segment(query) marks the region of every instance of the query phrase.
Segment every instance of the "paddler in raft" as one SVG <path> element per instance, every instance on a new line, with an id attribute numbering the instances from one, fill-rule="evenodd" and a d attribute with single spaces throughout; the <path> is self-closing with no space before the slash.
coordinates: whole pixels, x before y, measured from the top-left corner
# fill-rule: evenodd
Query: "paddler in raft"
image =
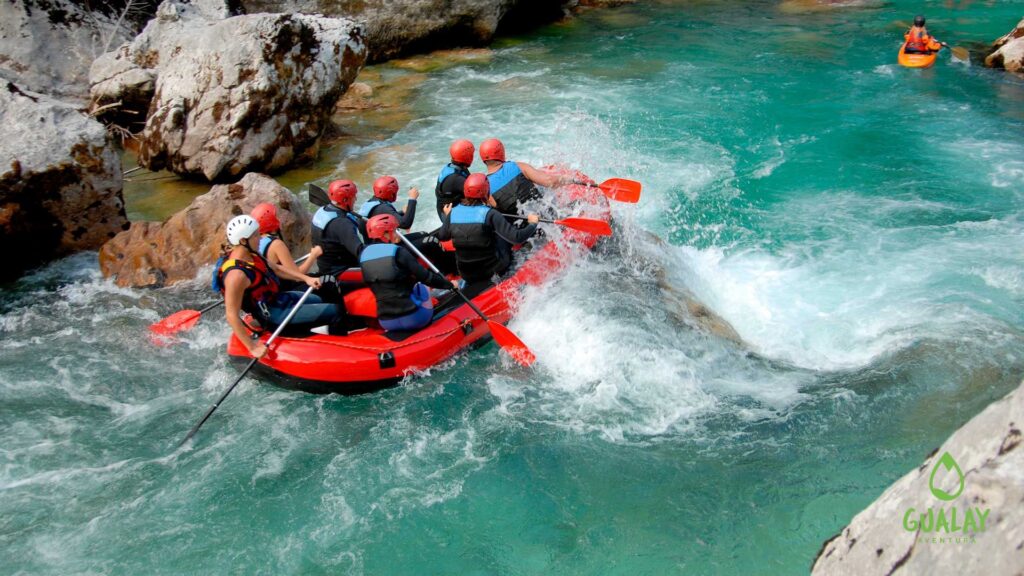
<path id="1" fill-rule="evenodd" d="M 493 205 L 488 177 L 477 172 L 466 179 L 464 187 L 464 197 L 461 203 L 455 206 L 448 205 L 443 209 L 446 215 L 437 234 L 439 240 L 452 240 L 455 248 L 457 265 L 460 275 L 468 284 L 465 293 L 477 293 L 491 283 L 493 277 L 503 275 L 512 263 L 512 246 L 524 242 L 537 232 L 538 215 L 531 213 L 527 219 L 528 224 L 521 228 L 514 227 Z"/>
<path id="2" fill-rule="evenodd" d="M 328 186 L 328 194 L 331 204 L 322 207 L 314 214 L 311 225 L 312 245 L 320 247 L 322 254 L 318 260 L 318 269 L 321 274 L 337 275 L 349 268 L 359 267 L 359 256 L 363 248 L 363 243 L 360 237 L 360 218 L 352 212 L 357 192 L 357 186 L 350 180 L 335 180 Z"/>
<path id="3" fill-rule="evenodd" d="M 260 203 L 249 213 L 259 224 L 260 239 L 258 249 L 258 254 L 273 264 L 290 272 L 294 275 L 306 275 L 323 252 L 321 246 L 313 246 L 306 260 L 298 265 L 292 257 L 290 250 L 281 237 L 280 222 L 277 216 L 276 207 L 270 203 Z"/>
<path id="4" fill-rule="evenodd" d="M 943 47 L 948 47 L 946 43 L 936 41 L 928 32 L 925 26 L 925 16 L 918 15 L 914 17 L 913 25 L 905 34 L 906 45 L 904 52 L 908 54 L 930 54 L 938 51 Z"/>
<path id="5" fill-rule="evenodd" d="M 393 214 L 382 214 L 371 217 L 366 224 L 367 235 L 373 242 L 363 249 L 360 260 L 364 281 L 368 284 L 376 299 L 378 321 L 385 331 L 407 331 L 416 330 L 430 324 L 433 316 L 433 304 L 428 286 L 441 289 L 450 289 L 458 281 L 449 281 L 444 277 L 424 267 L 406 247 L 399 244 L 401 240 L 398 234 L 399 221 Z"/>
<path id="6" fill-rule="evenodd" d="M 305 274 L 296 275 L 289 271 L 271 264 L 258 253 L 259 224 L 249 215 L 235 216 L 228 224 L 226 252 L 213 268 L 213 288 L 222 294 L 225 300 L 226 320 L 236 336 L 255 358 L 263 357 L 267 348 L 252 337 L 240 317 L 241 310 L 252 314 L 265 330 L 276 328 L 284 319 L 301 296 L 301 292 L 281 292 L 278 274 L 287 279 L 300 281 L 313 288 L 320 288 L 320 280 Z M 294 334 L 327 324 L 329 333 L 347 334 L 343 315 L 339 315 L 335 305 L 323 303 L 316 295 L 310 295 L 288 325 L 288 330 Z"/>
<path id="7" fill-rule="evenodd" d="M 463 197 L 464 180 L 470 175 L 469 167 L 472 163 L 475 150 L 474 144 L 470 140 L 461 139 L 453 142 L 450 146 L 449 150 L 451 161 L 442 168 L 439 174 L 435 188 L 436 208 L 439 219 L 444 220 L 444 207 L 449 204 L 454 205 L 460 203 Z"/>
<path id="8" fill-rule="evenodd" d="M 518 203 L 541 198 L 541 194 L 536 185 L 552 188 L 573 183 L 572 177 L 547 173 L 524 162 L 506 161 L 506 153 L 502 142 L 495 137 L 481 143 L 479 153 L 487 168 L 487 179 L 498 211 L 505 214 L 518 215 Z"/>
<path id="9" fill-rule="evenodd" d="M 399 183 L 393 176 L 385 175 L 376 179 L 373 184 L 373 197 L 362 205 L 359 210 L 360 215 L 368 219 L 380 214 L 391 214 L 398 220 L 400 229 L 406 230 L 410 229 L 414 222 L 417 202 L 419 192 L 417 188 L 410 189 L 408 201 L 403 212 L 396 209 L 393 204 L 397 199 L 399 188 Z"/>

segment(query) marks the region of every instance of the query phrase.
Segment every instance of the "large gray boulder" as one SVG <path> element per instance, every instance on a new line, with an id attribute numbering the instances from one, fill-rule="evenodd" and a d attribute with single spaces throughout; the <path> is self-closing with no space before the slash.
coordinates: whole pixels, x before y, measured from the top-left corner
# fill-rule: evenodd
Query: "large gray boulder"
<path id="1" fill-rule="evenodd" d="M 403 55 L 445 48 L 483 45 L 489 42 L 499 29 L 516 29 L 530 25 L 534 26 L 562 18 L 581 2 L 577 0 L 239 0 L 246 13 L 265 12 L 302 13 L 349 17 L 363 25 L 370 61 L 376 62 Z M 586 4 L 605 4 L 610 2 L 592 2 Z"/>
<path id="2" fill-rule="evenodd" d="M 1014 30 L 1000 38 L 994 43 L 990 52 L 985 59 L 985 66 L 1004 69 L 1011 72 L 1024 73 L 1024 18 L 1016 26 Z"/>
<path id="3" fill-rule="evenodd" d="M 123 207 L 120 155 L 108 140 L 106 130 L 102 125 L 80 113 L 74 106 L 20 88 L 5 80 L 0 86 L 0 132 L 5 135 L 0 141 L 0 235 L 8 249 L 5 255 L 5 265 L 0 267 L 0 279 L 14 278 L 24 270 L 56 257 L 87 249 L 95 249 L 128 226 Z"/>
<path id="4" fill-rule="evenodd" d="M 140 1 L 126 12 L 123 0 L 111 2 L 95 2 L 92 10 L 84 7 L 83 3 L 66 0 L 7 0 L 0 3 L 0 77 L 12 81 L 28 90 L 58 97 L 82 105 L 88 103 L 89 93 L 88 71 L 93 59 L 103 52 L 119 45 L 134 35 L 134 18 L 146 4 Z"/>
<path id="5" fill-rule="evenodd" d="M 897 481 L 835 537 L 824 545 L 813 565 L 813 575 L 887 575 L 896 572 L 911 574 L 959 574 L 1014 575 L 1024 573 L 1024 450 L 1022 432 L 1024 425 L 1024 388 L 1024 383 L 1013 392 L 991 405 L 958 430 L 920 466 Z"/>
<path id="6" fill-rule="evenodd" d="M 146 108 L 146 121 L 139 145 L 139 162 L 150 170 L 164 169 L 213 181 L 229 179 L 249 171 L 276 172 L 303 158 L 314 156 L 335 104 L 364 64 L 366 51 L 357 25 L 346 19 L 297 14 L 257 14 L 234 16 L 225 3 L 212 0 L 166 0 L 155 17 L 135 40 L 95 61 L 90 73 L 95 106 L 118 102 Z"/>

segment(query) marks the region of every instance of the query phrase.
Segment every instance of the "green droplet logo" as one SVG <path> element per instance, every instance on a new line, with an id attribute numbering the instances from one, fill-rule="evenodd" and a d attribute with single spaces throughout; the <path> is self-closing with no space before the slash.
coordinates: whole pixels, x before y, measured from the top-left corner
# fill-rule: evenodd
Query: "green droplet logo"
<path id="1" fill-rule="evenodd" d="M 964 476 L 958 464 L 947 451 L 941 456 L 931 472 L 929 483 L 929 487 L 933 495 L 937 498 L 944 501 L 951 501 L 960 495 L 964 487 Z M 939 470 L 941 466 L 948 470 L 955 470 L 958 480 L 958 484 L 955 493 L 950 493 L 935 485 L 936 474 Z"/>

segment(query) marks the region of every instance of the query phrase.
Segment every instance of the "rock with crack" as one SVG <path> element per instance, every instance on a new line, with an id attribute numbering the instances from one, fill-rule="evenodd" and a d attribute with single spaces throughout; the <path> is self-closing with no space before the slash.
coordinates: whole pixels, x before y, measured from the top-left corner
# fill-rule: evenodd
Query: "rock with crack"
<path id="1" fill-rule="evenodd" d="M 1000 68 L 1010 72 L 1024 73 L 1024 18 L 1016 26 L 1014 30 L 1000 38 L 994 43 L 989 54 L 985 57 L 985 65 L 989 67 Z"/>
<path id="2" fill-rule="evenodd" d="M 119 101 L 139 109 L 146 106 L 146 123 L 139 142 L 139 163 L 152 170 L 164 169 L 212 181 L 231 179 L 249 171 L 274 172 L 315 155 L 333 109 L 364 63 L 366 51 L 358 27 L 351 20 L 298 14 L 254 14 L 233 16 L 225 3 L 212 0 L 194 1 L 166 0 L 140 37 L 97 60 L 91 71 L 93 101 L 96 106 Z"/>
<path id="3" fill-rule="evenodd" d="M 101 248 L 99 258 L 101 271 L 106 276 L 113 276 L 119 286 L 158 287 L 195 278 L 200 269 L 216 261 L 225 242 L 225 225 L 233 216 L 249 212 L 259 203 L 268 202 L 277 206 L 283 239 L 296 255 L 308 253 L 310 216 L 303 203 L 288 190 L 266 175 L 250 173 L 236 183 L 214 186 L 209 192 L 198 197 L 186 208 L 162 223 L 150 222 L 136 222 L 126 231 L 119 234 Z"/>
<path id="4" fill-rule="evenodd" d="M 835 537 L 824 544 L 813 566 L 813 575 L 955 574 L 967 567 L 975 574 L 1019 574 L 1024 572 L 1024 447 L 1021 431 L 1024 427 L 1024 388 L 1023 384 L 1014 391 L 992 404 L 959 429 L 920 466 L 897 481 Z M 954 479 L 948 491 L 940 479 L 949 477 L 950 463 L 955 463 L 962 472 L 962 485 Z M 931 521 L 921 522 L 921 516 L 931 510 Z M 968 530 L 969 514 L 975 530 Z M 979 530 L 983 515 L 984 531 Z"/>
<path id="5" fill-rule="evenodd" d="M 119 154 L 109 141 L 104 126 L 80 113 L 74 106 L 20 88 L 9 81 L 0 85 L 0 130 L 5 136 L 0 144 L 0 236 L 8 248 L 6 265 L 0 268 L 0 279 L 14 278 L 23 271 L 52 259 L 82 250 L 97 248 L 127 226 L 122 197 L 122 174 Z"/>

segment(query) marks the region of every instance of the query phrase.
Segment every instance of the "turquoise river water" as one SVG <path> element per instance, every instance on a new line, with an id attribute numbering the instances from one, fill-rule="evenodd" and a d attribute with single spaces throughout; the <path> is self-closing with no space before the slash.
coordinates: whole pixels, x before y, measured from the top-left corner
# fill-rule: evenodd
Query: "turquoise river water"
<path id="1" fill-rule="evenodd" d="M 903 21 L 926 9 L 933 34 L 953 45 L 973 46 L 1009 31 L 1024 11 L 1023 1 L 895 2 L 809 11 L 768 1 L 654 1 L 586 14 L 495 45 L 491 57 L 429 72 L 412 93 L 413 120 L 385 140 L 351 144 L 346 156 L 374 155 L 378 169 L 429 191 L 451 138 L 501 136 L 513 158 L 535 163 L 565 162 L 601 179 L 619 175 L 645 184 L 641 204 L 615 206 L 615 236 L 556 281 L 528 292 L 512 327 L 540 357 L 533 371 L 516 367 L 491 344 L 386 391 L 354 397 L 305 395 L 247 379 L 205 426 L 191 447 L 176 452 L 176 444 L 238 371 L 223 353 L 227 330 L 222 320 L 202 322 L 175 347 L 155 348 L 145 338 L 146 325 L 179 308 L 212 300 L 202 278 L 190 285 L 152 291 L 119 288 L 99 276 L 94 254 L 82 254 L 47 266 L 0 290 L 0 573 L 535 574 L 805 573 L 822 543 L 963 423 L 1020 382 L 1024 368 L 1024 80 L 942 55 L 930 71 L 902 70 L 895 62 Z M 733 326 L 739 341 L 709 330 L 687 311 L 687 293 Z M 417 228 L 436 224 L 428 192 Z"/>

